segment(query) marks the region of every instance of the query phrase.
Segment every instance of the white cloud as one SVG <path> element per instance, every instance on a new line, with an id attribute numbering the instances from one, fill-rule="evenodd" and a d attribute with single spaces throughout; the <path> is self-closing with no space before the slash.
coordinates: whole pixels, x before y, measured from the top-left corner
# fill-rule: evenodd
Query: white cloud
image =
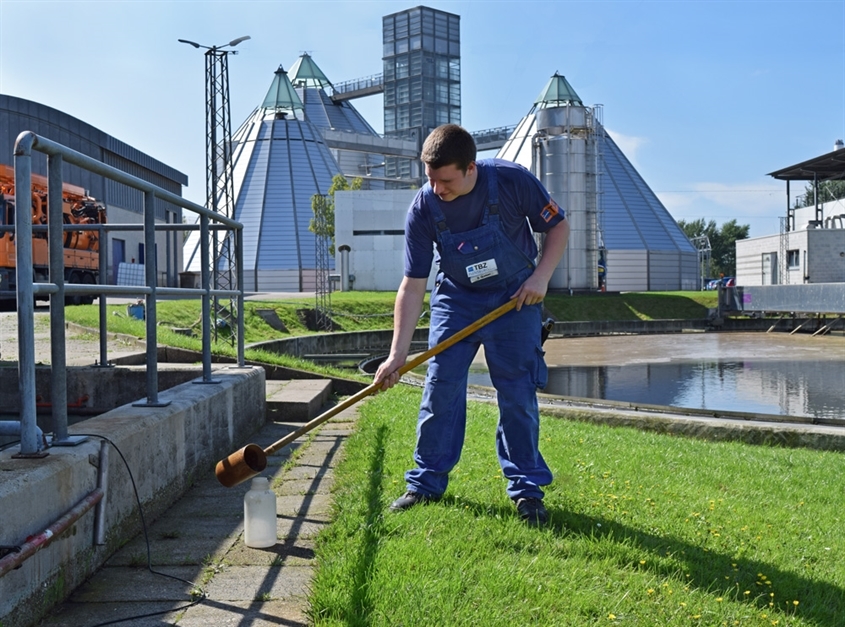
<path id="1" fill-rule="evenodd" d="M 751 237 L 760 236 L 779 232 L 779 218 L 786 215 L 786 201 L 784 184 L 779 182 L 754 180 L 756 181 L 728 183 L 700 182 L 681 185 L 672 190 L 656 190 L 655 192 L 675 219 L 689 221 L 698 219 L 713 220 L 719 225 L 734 218 L 739 224 L 749 224 Z"/>
<path id="2" fill-rule="evenodd" d="M 647 138 L 625 135 L 614 131 L 606 127 L 604 128 L 625 156 L 632 164 L 635 168 L 639 169 L 637 158 L 637 152 L 639 148 L 649 142 Z"/>

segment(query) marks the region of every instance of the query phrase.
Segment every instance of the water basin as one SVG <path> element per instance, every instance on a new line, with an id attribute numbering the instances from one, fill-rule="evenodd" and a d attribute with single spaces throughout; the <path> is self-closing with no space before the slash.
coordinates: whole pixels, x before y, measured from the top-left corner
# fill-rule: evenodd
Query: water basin
<path id="1" fill-rule="evenodd" d="M 549 382 L 544 392 L 548 394 L 700 409 L 825 418 L 845 418 L 845 337 L 816 337 L 778 333 L 682 333 L 680 334 L 551 339 L 544 345 L 549 372 Z M 481 350 L 470 374 L 470 384 L 491 386 Z"/>

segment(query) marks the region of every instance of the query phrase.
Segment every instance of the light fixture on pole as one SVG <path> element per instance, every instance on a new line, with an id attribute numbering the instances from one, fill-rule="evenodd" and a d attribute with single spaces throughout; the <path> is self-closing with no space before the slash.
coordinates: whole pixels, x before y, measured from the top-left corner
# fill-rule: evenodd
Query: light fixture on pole
<path id="1" fill-rule="evenodd" d="M 206 141 L 206 170 L 207 208 L 219 213 L 234 220 L 234 196 L 231 157 L 231 121 L 227 56 L 238 52 L 230 49 L 247 40 L 251 36 L 242 36 L 218 46 L 208 46 L 184 39 L 177 40 L 198 49 L 205 49 Z M 214 289 L 227 290 L 236 289 L 236 274 L 233 237 L 231 233 L 218 242 L 217 230 L 213 230 L 213 238 L 211 275 Z M 227 322 L 234 342 L 235 329 L 232 302 L 227 309 L 220 309 L 216 295 L 214 299 L 215 323 L 213 327 L 216 341 L 219 324 L 215 321 L 221 319 Z"/>

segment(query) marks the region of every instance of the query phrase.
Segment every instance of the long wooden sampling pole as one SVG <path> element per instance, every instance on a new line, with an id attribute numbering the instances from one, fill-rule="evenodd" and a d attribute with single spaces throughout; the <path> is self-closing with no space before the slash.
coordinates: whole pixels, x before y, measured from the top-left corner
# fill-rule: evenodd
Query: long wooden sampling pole
<path id="1" fill-rule="evenodd" d="M 218 480 L 224 487 L 232 487 L 257 475 L 265 469 L 267 464 L 267 457 L 289 444 L 339 413 L 379 390 L 381 385 L 371 384 L 340 403 L 264 449 L 255 444 L 249 444 L 216 464 L 215 473 Z M 422 364 L 433 356 L 443 351 L 514 308 L 516 304 L 516 298 L 511 300 L 408 362 L 399 369 L 400 376 Z"/>

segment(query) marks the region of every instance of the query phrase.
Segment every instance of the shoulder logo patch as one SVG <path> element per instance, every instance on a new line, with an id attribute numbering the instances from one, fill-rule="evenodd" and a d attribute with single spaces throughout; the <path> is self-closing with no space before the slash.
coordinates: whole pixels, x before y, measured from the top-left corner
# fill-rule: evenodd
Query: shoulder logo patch
<path id="1" fill-rule="evenodd" d="M 559 214 L 559 208 L 554 200 L 550 199 L 550 202 L 545 206 L 541 212 L 540 217 L 547 223 L 555 216 Z"/>

